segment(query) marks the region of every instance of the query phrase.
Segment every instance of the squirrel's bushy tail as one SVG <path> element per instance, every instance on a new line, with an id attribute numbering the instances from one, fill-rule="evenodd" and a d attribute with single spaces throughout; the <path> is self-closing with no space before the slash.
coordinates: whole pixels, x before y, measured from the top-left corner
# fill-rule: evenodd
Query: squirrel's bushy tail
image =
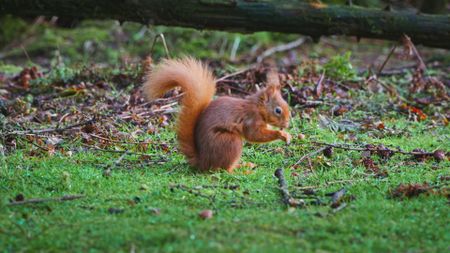
<path id="1" fill-rule="evenodd" d="M 171 60 L 164 60 L 153 70 L 148 74 L 147 79 L 143 87 L 144 95 L 150 100 L 160 97 L 167 91 L 176 87 L 181 87 L 184 93 L 182 100 L 182 107 L 178 117 L 177 128 L 177 132 L 180 151 L 187 157 L 190 164 L 195 166 L 197 162 L 196 156 L 195 133 L 195 127 L 200 114 L 210 103 L 215 93 L 216 87 L 215 80 L 211 71 L 199 61 L 188 57 L 183 59 Z"/>

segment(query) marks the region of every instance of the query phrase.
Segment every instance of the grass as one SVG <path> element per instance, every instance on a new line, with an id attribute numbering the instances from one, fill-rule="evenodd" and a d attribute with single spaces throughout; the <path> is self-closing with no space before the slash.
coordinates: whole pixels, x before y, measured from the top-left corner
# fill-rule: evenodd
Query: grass
<path id="1" fill-rule="evenodd" d="M 281 202 L 273 171 L 279 167 L 286 168 L 304 154 L 311 151 L 305 143 L 309 140 L 338 140 L 340 134 L 316 127 L 317 122 L 305 123 L 297 119 L 291 132 L 294 136 L 302 132 L 308 136 L 306 140 L 296 140 L 289 147 L 279 143 L 256 146 L 246 146 L 243 160 L 258 164 L 255 169 L 242 169 L 233 174 L 222 172 L 199 174 L 188 168 L 182 157 L 176 152 L 171 152 L 168 161 L 161 165 L 143 165 L 131 155 L 126 157 L 125 164 L 114 169 L 109 178 L 102 175 L 105 164 L 111 164 L 120 155 L 100 152 L 75 152 L 72 157 L 58 153 L 53 156 L 30 157 L 25 149 L 2 158 L 0 181 L 1 204 L 0 209 L 0 248 L 5 252 L 57 251 L 90 252 L 104 251 L 173 252 L 263 252 L 286 251 L 323 252 L 443 252 L 448 250 L 449 235 L 449 207 L 446 198 L 438 195 L 422 195 L 416 198 L 401 200 L 389 198 L 389 192 L 400 183 L 439 182 L 439 176 L 450 174 L 449 161 L 438 163 L 431 161 L 407 164 L 409 157 L 397 155 L 380 166 L 389 170 L 389 177 L 381 179 L 365 175 L 364 166 L 353 163 L 359 156 L 357 152 L 337 151 L 332 159 L 321 157 L 312 160 L 316 164 L 311 172 L 304 166 L 295 171 L 299 176 L 294 176 L 288 168 L 284 170 L 292 191 L 299 185 L 315 185 L 320 196 L 344 187 L 356 198 L 344 209 L 334 214 L 328 206 L 309 206 L 301 209 L 285 208 Z M 401 136 L 377 139 L 365 136 L 364 141 L 400 146 L 407 151 L 419 146 L 427 150 L 450 149 L 449 144 L 440 138 L 449 134 L 448 126 L 424 132 L 425 123 L 413 123 L 400 119 L 390 124 L 406 128 L 415 139 Z M 7 206 L 8 198 L 13 198 L 20 193 L 27 197 L 57 197 L 67 194 L 85 194 L 85 198 L 79 200 L 20 206 Z M 237 190 L 215 189 L 200 190 L 203 194 L 216 197 L 214 201 L 177 189 L 170 190 L 174 183 L 188 186 L 233 184 L 241 187 Z M 169 126 L 160 132 L 159 138 L 173 147 L 174 139 Z M 204 209 L 213 209 L 214 217 L 207 220 L 200 219 L 197 214 Z M 356 181 L 326 186 L 328 182 L 342 179 Z M 153 213 L 153 208 L 161 209 L 159 216 Z M 122 212 L 112 215 L 110 208 Z M 150 148 L 149 153 L 162 154 Z"/>

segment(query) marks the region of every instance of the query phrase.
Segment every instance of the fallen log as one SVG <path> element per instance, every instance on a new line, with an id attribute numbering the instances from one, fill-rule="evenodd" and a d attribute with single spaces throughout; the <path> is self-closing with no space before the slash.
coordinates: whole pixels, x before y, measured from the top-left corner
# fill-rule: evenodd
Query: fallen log
<path id="1" fill-rule="evenodd" d="M 97 1 L 85 0 L 2 0 L 0 4 L 0 15 L 10 14 L 22 17 L 53 16 L 77 20 L 82 19 L 113 19 L 121 21 L 132 21 L 147 24 L 189 27 L 200 29 L 214 29 L 238 32 L 245 32 L 268 31 L 308 35 L 317 40 L 320 36 L 335 35 L 355 36 L 359 38 L 373 38 L 398 41 L 404 33 L 408 35 L 414 43 L 433 47 L 450 48 L 450 15 L 431 15 L 363 8 L 355 6 L 326 5 L 316 1 L 256 0 L 200 0 L 196 1 L 174 0 L 170 1 L 164 0 L 101 0 Z"/>

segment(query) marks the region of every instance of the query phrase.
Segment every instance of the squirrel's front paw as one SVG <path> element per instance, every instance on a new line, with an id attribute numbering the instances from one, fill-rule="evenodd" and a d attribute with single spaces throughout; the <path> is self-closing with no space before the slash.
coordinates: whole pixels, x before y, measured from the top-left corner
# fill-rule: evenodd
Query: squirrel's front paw
<path id="1" fill-rule="evenodd" d="M 284 131 L 281 131 L 279 132 L 282 140 L 286 142 L 286 144 L 290 144 L 292 138 L 290 134 L 289 133 Z"/>

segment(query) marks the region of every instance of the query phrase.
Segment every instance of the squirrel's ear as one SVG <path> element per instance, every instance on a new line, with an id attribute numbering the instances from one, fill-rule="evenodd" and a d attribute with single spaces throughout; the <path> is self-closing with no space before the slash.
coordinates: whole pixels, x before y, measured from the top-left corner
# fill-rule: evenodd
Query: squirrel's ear
<path id="1" fill-rule="evenodd" d="M 265 92 L 263 93 L 266 93 L 267 96 L 270 97 L 278 91 L 276 90 L 280 90 L 279 89 L 278 87 L 273 85 L 270 85 L 265 88 Z"/>
<path id="2" fill-rule="evenodd" d="M 274 69 L 271 69 L 267 74 L 266 80 L 267 82 L 267 86 L 270 87 L 274 87 L 275 89 L 279 89 L 281 88 L 280 79 L 279 81 L 279 76 L 278 72 Z"/>
<path id="3" fill-rule="evenodd" d="M 259 91 L 258 99 L 260 103 L 265 104 L 269 102 L 279 91 L 275 86 L 268 86 Z"/>
<path id="4" fill-rule="evenodd" d="M 267 92 L 267 88 L 264 89 L 259 91 L 258 98 L 258 102 L 262 104 L 265 104 L 269 99 L 269 95 L 270 95 L 268 91 Z"/>

